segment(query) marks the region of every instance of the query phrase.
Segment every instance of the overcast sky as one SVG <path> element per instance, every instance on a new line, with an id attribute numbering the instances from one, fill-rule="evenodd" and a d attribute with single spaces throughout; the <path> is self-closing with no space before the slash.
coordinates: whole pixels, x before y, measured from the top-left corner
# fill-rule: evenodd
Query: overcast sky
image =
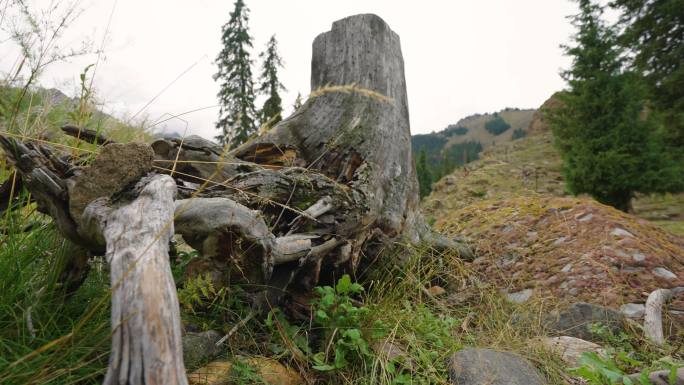
<path id="1" fill-rule="evenodd" d="M 271 35 L 276 34 L 285 66 L 279 74 L 288 91 L 282 96 L 287 116 L 298 92 L 309 93 L 311 45 L 316 35 L 329 30 L 333 21 L 357 13 L 374 13 L 382 17 L 400 37 L 405 64 L 412 134 L 438 131 L 470 114 L 496 111 L 507 107 L 536 108 L 564 85 L 558 71 L 570 64 L 559 45 L 568 42 L 573 30 L 565 16 L 575 13 L 576 5 L 568 0 L 428 0 L 419 1 L 373 0 L 244 0 L 251 11 L 249 28 L 254 40 L 253 60 L 258 55 Z M 119 116 L 138 112 L 171 82 L 184 72 L 189 70 L 142 112 L 155 121 L 164 114 L 176 114 L 216 104 L 217 85 L 211 77 L 216 71 L 214 61 L 221 48 L 220 39 L 221 26 L 226 23 L 233 6 L 233 0 L 85 0 L 80 3 L 85 12 L 70 27 L 65 43 L 74 43 L 87 36 L 100 46 L 110 14 L 113 15 L 104 47 L 105 55 L 97 70 L 95 83 L 98 98 L 105 103 L 105 110 Z M 52 66 L 40 80 L 45 87 L 56 86 L 72 96 L 78 75 L 87 64 L 96 62 L 94 55 Z M 210 108 L 184 116 L 190 132 L 209 137 L 218 133 L 213 126 L 219 109 Z M 7 55 L 9 42 L 0 42 L 0 69 L 7 70 L 16 59 Z M 177 120 L 171 128 L 178 130 L 185 124 Z M 45 6 L 48 0 L 35 0 L 36 4 Z"/>

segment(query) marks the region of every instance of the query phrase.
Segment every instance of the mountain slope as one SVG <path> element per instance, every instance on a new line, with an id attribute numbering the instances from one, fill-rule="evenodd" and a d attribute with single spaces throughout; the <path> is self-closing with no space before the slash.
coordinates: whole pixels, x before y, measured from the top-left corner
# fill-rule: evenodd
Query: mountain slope
<path id="1" fill-rule="evenodd" d="M 422 149 L 426 150 L 428 158 L 435 162 L 442 162 L 446 154 L 454 164 L 463 164 L 477 159 L 477 154 L 482 150 L 497 144 L 507 143 L 517 138 L 524 136 L 536 111 L 532 109 L 518 109 L 508 108 L 499 112 L 491 114 L 476 114 L 462 119 L 441 131 L 428 134 L 412 135 L 412 146 L 414 153 L 418 153 Z M 502 121 L 501 132 L 488 130 L 486 126 L 498 120 Z"/>

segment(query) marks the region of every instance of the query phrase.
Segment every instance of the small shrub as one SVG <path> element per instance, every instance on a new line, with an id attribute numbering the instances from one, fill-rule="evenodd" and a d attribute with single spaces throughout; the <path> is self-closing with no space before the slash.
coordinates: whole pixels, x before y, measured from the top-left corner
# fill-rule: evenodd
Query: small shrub
<path id="1" fill-rule="evenodd" d="M 521 128 L 519 128 L 514 130 L 512 136 L 512 140 L 515 140 L 523 138 L 527 136 L 527 132 Z"/>
<path id="2" fill-rule="evenodd" d="M 499 135 L 508 130 L 511 126 L 502 118 L 496 113 L 493 119 L 485 123 L 485 129 L 493 135 Z"/>
<path id="3" fill-rule="evenodd" d="M 319 297 L 314 306 L 314 324 L 324 329 L 323 350 L 313 356 L 314 364 L 313 368 L 320 371 L 330 371 L 344 368 L 352 361 L 369 362 L 373 357 L 369 349 L 369 344 L 363 335 L 361 325 L 362 317 L 368 313 L 368 309 L 364 307 L 357 307 L 353 302 L 351 296 L 363 292 L 363 287 L 357 283 L 352 283 L 349 275 L 345 274 L 338 282 L 334 289 L 330 286 L 318 287 L 315 290 Z"/>

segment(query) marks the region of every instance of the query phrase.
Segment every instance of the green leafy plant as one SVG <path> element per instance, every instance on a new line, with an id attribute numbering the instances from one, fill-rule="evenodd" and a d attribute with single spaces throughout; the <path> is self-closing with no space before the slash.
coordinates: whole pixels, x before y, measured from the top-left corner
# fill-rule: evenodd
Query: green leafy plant
<path id="1" fill-rule="evenodd" d="M 226 288 L 216 288 L 209 274 L 203 275 L 201 274 L 196 277 L 186 281 L 183 288 L 178 290 L 178 299 L 181 306 L 190 313 L 195 314 L 198 309 L 211 307 L 214 304 L 223 302 L 226 295 Z"/>
<path id="2" fill-rule="evenodd" d="M 287 319 L 280 309 L 275 308 L 269 313 L 264 323 L 270 337 L 270 340 L 267 345 L 270 351 L 275 354 L 282 356 L 294 355 L 299 356 L 309 356 L 312 354 L 307 337 L 306 332 L 302 326 L 292 325 Z"/>
<path id="3" fill-rule="evenodd" d="M 241 359 L 236 359 L 231 367 L 229 377 L 230 383 L 241 384 L 247 385 L 248 384 L 253 385 L 260 384 L 267 384 L 264 380 L 259 374 L 256 368 L 245 361 Z"/>
<path id="4" fill-rule="evenodd" d="M 625 352 L 610 352 L 606 355 L 602 356 L 594 352 L 586 352 L 581 355 L 579 360 L 580 366 L 576 368 L 570 369 L 570 372 L 586 380 L 592 385 L 603 385 L 620 384 L 631 385 L 635 383 L 631 378 L 626 375 L 624 365 L 626 363 L 637 366 L 642 363 L 629 358 Z M 639 383 L 643 385 L 648 385 L 652 383 L 648 379 L 648 371 L 643 371 L 639 378 Z"/>
<path id="5" fill-rule="evenodd" d="M 315 364 L 313 368 L 320 371 L 332 371 L 346 367 L 352 360 L 366 362 L 373 358 L 369 349 L 369 345 L 362 332 L 362 319 L 368 312 L 368 308 L 361 306 L 356 306 L 350 296 L 359 294 L 363 292 L 363 288 L 360 284 L 351 282 L 350 276 L 345 274 L 339 280 L 334 288 L 327 286 L 315 288 L 315 292 L 319 295 L 319 299 L 315 302 L 314 322 L 316 326 L 322 327 L 324 331 L 323 351 L 317 353 L 312 357 Z"/>

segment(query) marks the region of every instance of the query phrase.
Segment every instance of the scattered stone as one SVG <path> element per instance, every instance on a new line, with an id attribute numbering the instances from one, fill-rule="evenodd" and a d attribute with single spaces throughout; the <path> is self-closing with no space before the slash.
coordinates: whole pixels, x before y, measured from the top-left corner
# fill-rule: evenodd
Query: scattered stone
<path id="1" fill-rule="evenodd" d="M 658 267 L 652 270 L 653 274 L 661 278 L 669 280 L 673 280 L 678 279 L 676 275 L 670 271 L 662 267 Z"/>
<path id="2" fill-rule="evenodd" d="M 543 385 L 544 381 L 533 365 L 519 355 L 507 352 L 500 352 L 488 349 L 468 348 L 453 354 L 449 361 L 449 375 L 451 383 L 455 385 L 478 385 L 482 384 L 495 385 Z"/>
<path id="3" fill-rule="evenodd" d="M 614 228 L 611 232 L 610 234 L 617 237 L 629 237 L 631 238 L 635 236 L 631 233 L 621 228 Z"/>
<path id="4" fill-rule="evenodd" d="M 440 296 L 446 293 L 446 291 L 443 287 L 435 285 L 427 289 L 428 293 L 433 296 Z"/>
<path id="5" fill-rule="evenodd" d="M 545 324 L 550 331 L 556 334 L 564 336 L 570 336 L 590 341 L 596 341 L 596 336 L 590 332 L 589 325 L 593 323 L 600 323 L 608 327 L 614 333 L 618 333 L 622 328 L 624 317 L 618 311 L 602 306 L 580 302 L 572 305 L 568 308 L 560 311 L 553 311 L 547 318 Z"/>
<path id="6" fill-rule="evenodd" d="M 587 214 L 577 219 L 580 222 L 588 222 L 592 220 L 594 216 L 592 213 Z"/>
<path id="7" fill-rule="evenodd" d="M 216 345 L 216 343 L 222 336 L 216 331 L 211 330 L 209 331 L 199 333 L 191 332 L 186 333 L 182 338 L 183 354 L 184 363 L 187 368 L 191 368 L 196 367 L 214 357 L 219 353 L 220 349 Z"/>
<path id="8" fill-rule="evenodd" d="M 635 262 L 641 262 L 645 261 L 646 257 L 644 254 L 637 252 L 636 252 L 632 254 L 632 257 Z"/>
<path id="9" fill-rule="evenodd" d="M 629 303 L 621 306 L 619 311 L 626 317 L 632 319 L 640 319 L 644 317 L 645 311 L 645 304 Z"/>
<path id="10" fill-rule="evenodd" d="M 558 238 L 552 243 L 554 246 L 558 246 L 564 243 L 566 239 L 566 237 L 564 236 L 562 236 Z"/>
<path id="11" fill-rule="evenodd" d="M 284 366 L 276 360 L 262 357 L 246 358 L 246 363 L 255 368 L 258 376 L 260 376 L 264 383 L 272 385 L 299 385 L 304 383 L 303 379 L 295 370 Z M 224 385 L 231 382 L 228 381 L 233 365 L 232 361 L 214 361 L 188 375 L 188 381 L 189 385 Z"/>
<path id="12" fill-rule="evenodd" d="M 534 292 L 533 289 L 524 289 L 524 290 L 517 292 L 511 293 L 507 293 L 507 299 L 511 302 L 518 304 L 521 304 L 527 302 L 532 296 Z"/>
<path id="13" fill-rule="evenodd" d="M 588 352 L 605 353 L 604 349 L 598 344 L 570 336 L 561 336 L 557 337 L 546 337 L 541 340 L 542 345 L 547 349 L 554 352 L 562 357 L 562 358 L 570 367 L 574 367 L 578 366 L 579 359 L 582 353 Z"/>
<path id="14" fill-rule="evenodd" d="M 573 264 L 571 263 L 567 263 L 561 270 L 561 272 L 566 273 L 568 273 L 572 271 Z"/>

